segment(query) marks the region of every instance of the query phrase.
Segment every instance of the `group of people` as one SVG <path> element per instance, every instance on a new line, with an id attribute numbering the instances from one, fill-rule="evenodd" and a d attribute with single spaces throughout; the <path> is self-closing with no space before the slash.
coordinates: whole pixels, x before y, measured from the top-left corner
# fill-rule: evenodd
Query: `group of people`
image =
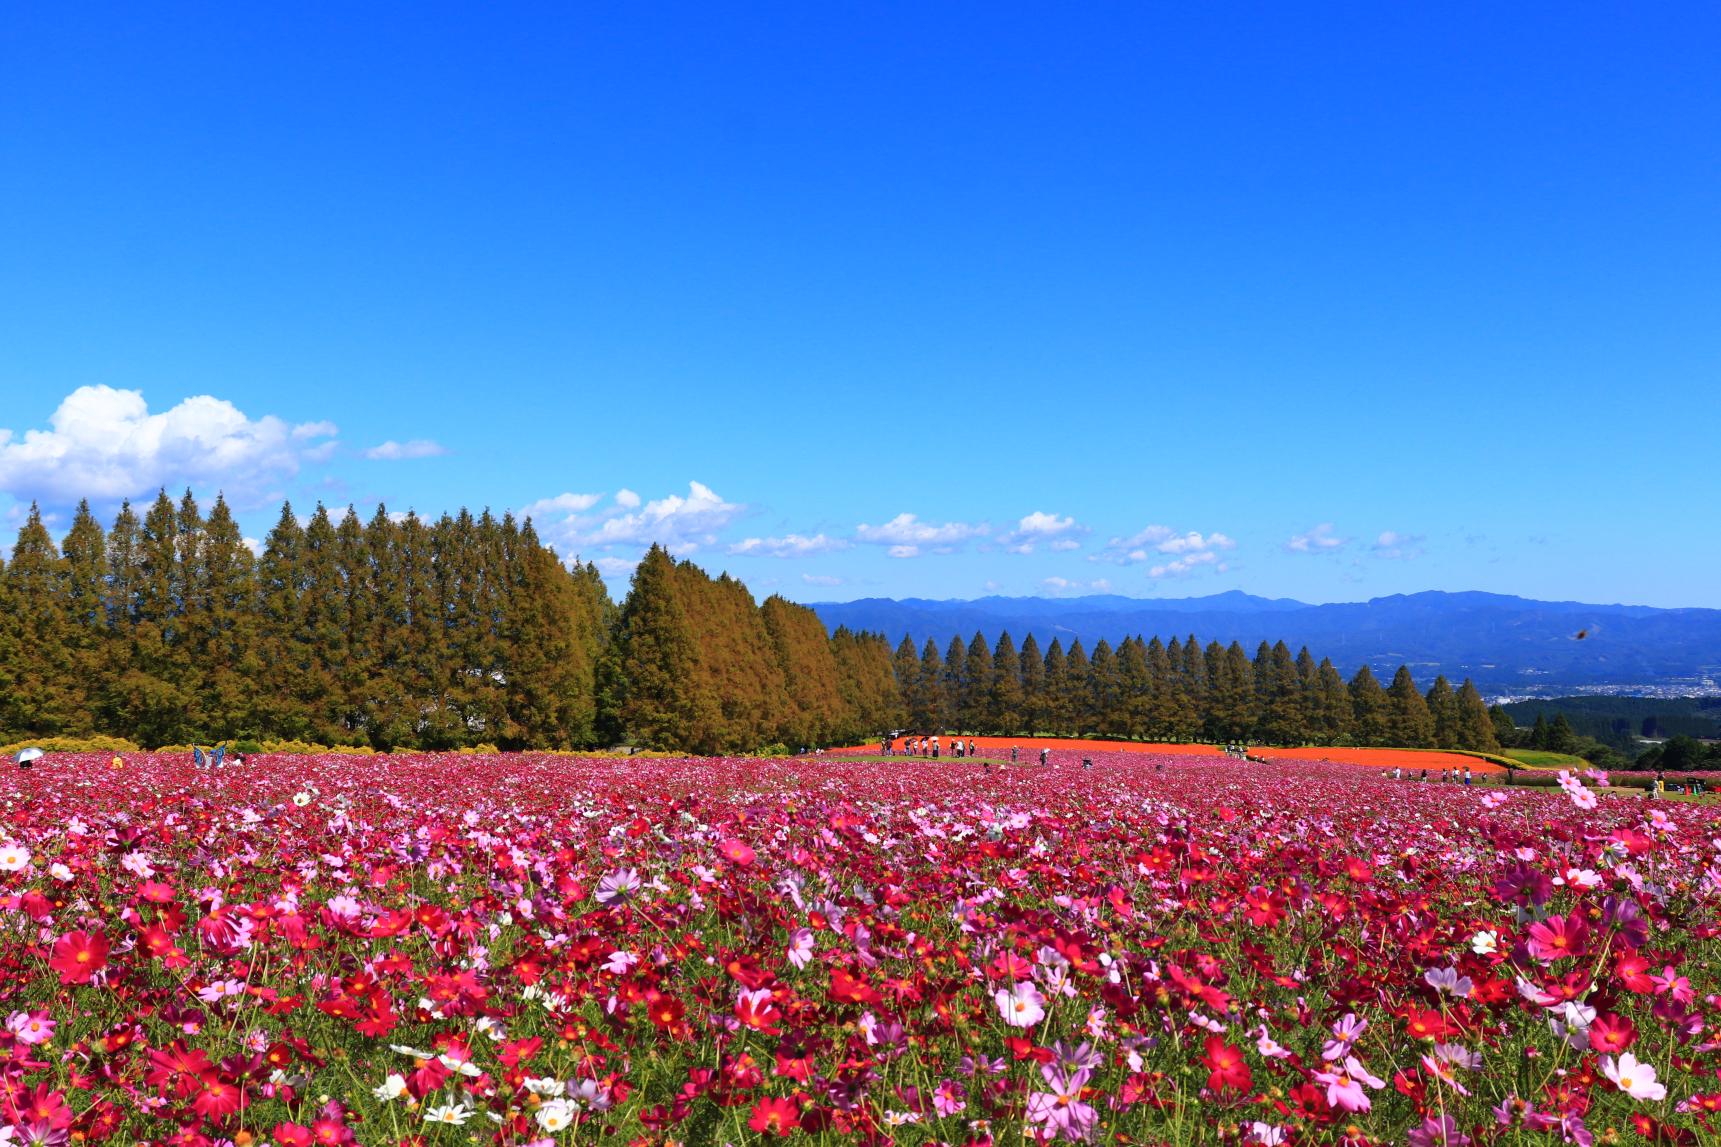
<path id="1" fill-rule="evenodd" d="M 903 741 L 905 755 L 939 758 L 941 754 L 940 736 L 935 734 L 927 736 L 910 736 Z M 960 758 L 975 755 L 979 749 L 974 739 L 965 740 L 958 738 L 950 742 L 950 756 Z M 896 737 L 883 737 L 881 741 L 881 754 L 887 756 L 896 755 Z"/>
<path id="2" fill-rule="evenodd" d="M 1465 786 L 1470 786 L 1474 782 L 1471 767 L 1465 766 L 1461 771 L 1455 767 L 1440 769 L 1439 783 L 1460 783 Z M 1405 770 L 1396 765 L 1391 771 L 1391 777 L 1395 780 L 1403 779 Z M 1424 767 L 1415 779 L 1427 783 L 1430 779 L 1430 771 Z"/>

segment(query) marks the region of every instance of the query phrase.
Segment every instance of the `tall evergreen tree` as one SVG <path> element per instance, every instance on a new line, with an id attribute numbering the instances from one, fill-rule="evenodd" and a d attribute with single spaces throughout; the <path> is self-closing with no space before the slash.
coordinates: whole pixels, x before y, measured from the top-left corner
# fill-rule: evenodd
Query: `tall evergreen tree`
<path id="1" fill-rule="evenodd" d="M 1437 675 L 1435 682 L 1424 697 L 1433 723 L 1435 746 L 1442 749 L 1454 749 L 1460 746 L 1460 716 L 1456 696 L 1444 675 Z"/>
<path id="2" fill-rule="evenodd" d="M 34 737 L 55 736 L 74 728 L 79 700 L 71 679 L 72 661 L 66 646 L 69 623 L 61 558 L 36 505 L 32 503 L 5 570 L 7 608 L 0 620 L 0 649 L 11 667 L 6 689 L 0 697 L 0 728 Z"/>
<path id="3" fill-rule="evenodd" d="M 1388 735 L 1393 746 L 1411 748 L 1434 747 L 1434 722 L 1425 699 L 1416 686 L 1408 667 L 1400 665 L 1387 691 L 1388 707 Z"/>
<path id="4" fill-rule="evenodd" d="M 1030 632 L 1024 639 L 1018 656 L 1022 695 L 1023 729 L 1031 736 L 1046 727 L 1046 704 L 1044 656 L 1034 635 Z"/>
<path id="5" fill-rule="evenodd" d="M 965 690 L 958 701 L 959 726 L 971 732 L 979 732 L 995 728 L 990 709 L 994 677 L 994 666 L 992 653 L 983 636 L 977 632 L 969 643 L 965 658 Z"/>
<path id="6" fill-rule="evenodd" d="M 992 653 L 992 675 L 989 708 L 992 726 L 1000 735 L 1009 736 L 1020 733 L 1024 725 L 1023 696 L 1019 655 L 1013 640 L 1007 630 L 1000 634 Z"/>
<path id="7" fill-rule="evenodd" d="M 1385 746 L 1392 743 L 1391 702 L 1366 662 L 1356 673 L 1349 684 L 1353 713 L 1354 736 L 1358 744 L 1369 746 Z"/>
<path id="8" fill-rule="evenodd" d="M 1471 679 L 1466 678 L 1457 694 L 1458 725 L 1457 747 L 1470 751 L 1498 753 L 1502 747 L 1496 734 L 1494 720 L 1484 700 Z"/>
<path id="9" fill-rule="evenodd" d="M 65 640 L 72 708 L 64 726 L 69 735 L 82 736 L 109 731 L 98 724 L 101 708 L 116 674 L 115 654 L 107 618 L 106 537 L 86 502 L 80 502 L 63 545 L 62 584 L 59 590 L 66 622 Z"/>
<path id="10" fill-rule="evenodd" d="M 1043 674 L 1042 725 L 1046 732 L 1055 735 L 1067 732 L 1071 727 L 1068 709 L 1069 686 L 1067 660 L 1059 638 L 1054 637 L 1044 656 Z"/>
<path id="11" fill-rule="evenodd" d="M 946 726 L 947 704 L 944 667 L 935 641 L 929 636 L 922 647 L 913 711 L 913 723 L 919 728 L 934 733 L 943 731 Z"/>
<path id="12" fill-rule="evenodd" d="M 615 720 L 623 738 L 633 745 L 671 749 L 690 746 L 689 739 L 715 741 L 718 716 L 717 700 L 706 693 L 693 633 L 677 591 L 675 563 L 663 546 L 653 545 L 634 572 L 630 590 L 622 606 L 611 650 L 619 668 Z"/>

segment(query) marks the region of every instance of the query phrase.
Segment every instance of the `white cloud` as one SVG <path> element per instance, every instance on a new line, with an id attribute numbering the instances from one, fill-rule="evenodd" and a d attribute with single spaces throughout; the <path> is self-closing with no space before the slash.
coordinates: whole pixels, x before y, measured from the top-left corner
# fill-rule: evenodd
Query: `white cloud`
<path id="1" fill-rule="evenodd" d="M 1041 580 L 1042 587 L 1054 594 L 1079 593 L 1105 593 L 1110 591 L 1112 587 L 1109 580 L 1103 578 L 1085 582 L 1075 579 L 1068 579 L 1057 575 Z"/>
<path id="2" fill-rule="evenodd" d="M 521 508 L 520 513 L 521 517 L 544 518 L 560 516 L 564 519 L 588 510 L 602 500 L 603 494 L 578 494 L 570 492 L 565 492 L 556 496 L 537 500 Z"/>
<path id="3" fill-rule="evenodd" d="M 887 546 L 889 555 L 898 558 L 913 558 L 928 548 L 935 553 L 950 553 L 966 540 L 989 535 L 990 526 L 955 522 L 936 524 L 921 521 L 913 513 L 902 513 L 882 525 L 874 526 L 863 523 L 856 528 L 856 538 L 862 542 Z"/>
<path id="4" fill-rule="evenodd" d="M 1045 543 L 1052 550 L 1061 552 L 1079 548 L 1078 538 L 1090 532 L 1087 527 L 1081 525 L 1072 517 L 1036 511 L 1021 518 L 1013 529 L 1003 535 L 999 540 L 1007 551 L 1020 554 L 1032 554 L 1040 543 Z"/>
<path id="5" fill-rule="evenodd" d="M 1424 552 L 1423 543 L 1426 538 L 1422 535 L 1414 535 L 1389 530 L 1381 533 L 1370 549 L 1378 557 L 1390 560 L 1411 560 L 1422 556 Z"/>
<path id="6" fill-rule="evenodd" d="M 601 575 L 607 578 L 630 577 L 639 564 L 638 559 L 626 559 L 607 556 L 596 558 L 595 563 Z"/>
<path id="7" fill-rule="evenodd" d="M 844 578 L 832 575 L 819 575 L 802 573 L 801 580 L 808 585 L 827 588 L 840 586 L 846 583 Z"/>
<path id="8" fill-rule="evenodd" d="M 419 459 L 440 456 L 447 453 L 446 448 L 434 441 L 422 439 L 414 439 L 403 443 L 389 440 L 366 450 L 364 456 L 371 460 L 393 461 Z"/>
<path id="9" fill-rule="evenodd" d="M 280 486 L 297 474 L 302 464 L 320 461 L 333 444 L 317 441 L 338 432 L 331 422 L 314 422 L 293 426 L 269 414 L 253 420 L 228 401 L 205 395 L 191 397 L 160 413 L 151 413 L 141 391 L 87 385 L 70 393 L 49 418 L 49 429 L 26 430 L 20 439 L 10 429 L 0 429 L 0 489 L 21 500 L 39 500 L 46 506 L 69 506 L 84 497 L 104 506 L 153 493 L 158 488 L 188 486 L 207 492 L 219 489 L 238 505 L 254 505 L 279 495 Z"/>
<path id="10" fill-rule="evenodd" d="M 1334 526 L 1330 523 L 1321 523 L 1305 533 L 1295 535 L 1285 543 L 1285 549 L 1290 552 L 1303 553 L 1321 553 L 1334 551 L 1346 545 L 1351 539 L 1338 536 L 1334 531 Z"/>
<path id="11" fill-rule="evenodd" d="M 744 505 L 727 502 L 704 484 L 691 481 L 687 496 L 671 495 L 641 504 L 637 496 L 626 490 L 619 492 L 610 506 L 597 510 L 603 495 L 566 493 L 532 503 L 525 512 L 546 511 L 552 520 L 539 526 L 540 534 L 566 555 L 594 550 L 606 552 L 626 550 L 638 552 L 653 543 L 660 543 L 680 555 L 717 543 L 717 535 L 746 510 Z"/>
<path id="12" fill-rule="evenodd" d="M 846 539 L 828 537 L 821 533 L 809 537 L 792 533 L 779 538 L 767 538 L 751 537 L 729 546 L 728 553 L 732 555 L 752 555 L 782 558 L 803 557 L 840 551 L 849 548 L 850 544 Z"/>
<path id="13" fill-rule="evenodd" d="M 1197 564 L 1207 564 L 1215 561 L 1217 552 L 1235 549 L 1237 543 L 1226 534 L 1217 531 L 1205 534 L 1198 531 L 1180 532 L 1164 525 L 1150 525 L 1134 535 L 1111 538 L 1102 553 L 1090 556 L 1090 560 L 1125 565 L 1155 561 L 1157 555 L 1169 555 L 1189 558 L 1202 554 L 1214 555 Z M 1173 562 L 1159 565 L 1154 568 L 1170 569 L 1179 563 Z"/>
<path id="14" fill-rule="evenodd" d="M 1148 570 L 1148 576 L 1153 579 L 1172 578 L 1182 578 L 1198 572 L 1208 566 L 1213 566 L 1220 572 L 1225 572 L 1227 568 L 1225 564 L 1218 561 L 1218 555 L 1212 549 L 1190 553 L 1166 563 L 1154 565 Z"/>

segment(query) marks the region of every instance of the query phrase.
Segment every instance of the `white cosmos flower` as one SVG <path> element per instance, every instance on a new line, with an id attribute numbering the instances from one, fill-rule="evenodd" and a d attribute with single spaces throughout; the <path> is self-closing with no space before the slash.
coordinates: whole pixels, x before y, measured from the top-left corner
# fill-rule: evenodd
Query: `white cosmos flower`
<path id="1" fill-rule="evenodd" d="M 1476 955 L 1483 956 L 1494 954 L 1498 951 L 1498 934 L 1490 930 L 1484 930 L 1477 933 L 1471 938 L 1471 948 Z"/>
<path id="2" fill-rule="evenodd" d="M 31 855 L 28 850 L 21 845 L 14 843 L 8 843 L 0 846 L 0 872 L 19 872 L 30 864 Z"/>
<path id="3" fill-rule="evenodd" d="M 1656 1101 L 1664 1100 L 1666 1094 L 1666 1087 L 1657 1081 L 1655 1069 L 1648 1064 L 1642 1063 L 1630 1052 L 1624 1052 L 1617 1058 L 1604 1056 L 1601 1061 L 1602 1072 L 1623 1091 L 1634 1099 Z"/>
<path id="4" fill-rule="evenodd" d="M 403 1075 L 396 1073 L 390 1073 L 381 1086 L 372 1090 L 377 1099 L 383 1102 L 389 1102 L 398 1098 L 406 1092 L 406 1081 Z"/>
<path id="5" fill-rule="evenodd" d="M 423 1115 L 427 1122 L 461 1126 L 474 1114 L 474 1110 L 461 1103 L 449 1103 L 428 1109 Z"/>
<path id="6" fill-rule="evenodd" d="M 542 1104 L 536 1114 L 536 1119 L 540 1127 L 547 1132 L 556 1133 L 571 1125 L 578 1109 L 566 1099 L 556 1098 Z"/>

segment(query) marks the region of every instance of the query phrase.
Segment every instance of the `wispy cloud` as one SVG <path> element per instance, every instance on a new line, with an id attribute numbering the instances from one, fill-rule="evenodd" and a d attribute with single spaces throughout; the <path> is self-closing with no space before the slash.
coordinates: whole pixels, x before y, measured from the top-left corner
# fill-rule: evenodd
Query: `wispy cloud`
<path id="1" fill-rule="evenodd" d="M 810 536 L 791 533 L 782 537 L 750 537 L 729 546 L 727 552 L 732 555 L 750 555 L 783 558 L 807 557 L 842 551 L 851 547 L 846 539 L 829 537 L 822 533 Z"/>
<path id="2" fill-rule="evenodd" d="M 1421 535 L 1415 535 L 1388 530 L 1381 533 L 1371 547 L 1371 551 L 1377 557 L 1390 560 L 1411 560 L 1423 556 L 1425 537 Z"/>
<path id="3" fill-rule="evenodd" d="M 403 442 L 389 440 L 366 450 L 363 455 L 369 460 L 394 461 L 420 459 L 441 456 L 448 452 L 446 448 L 435 441 L 424 439 L 416 439 Z"/>

